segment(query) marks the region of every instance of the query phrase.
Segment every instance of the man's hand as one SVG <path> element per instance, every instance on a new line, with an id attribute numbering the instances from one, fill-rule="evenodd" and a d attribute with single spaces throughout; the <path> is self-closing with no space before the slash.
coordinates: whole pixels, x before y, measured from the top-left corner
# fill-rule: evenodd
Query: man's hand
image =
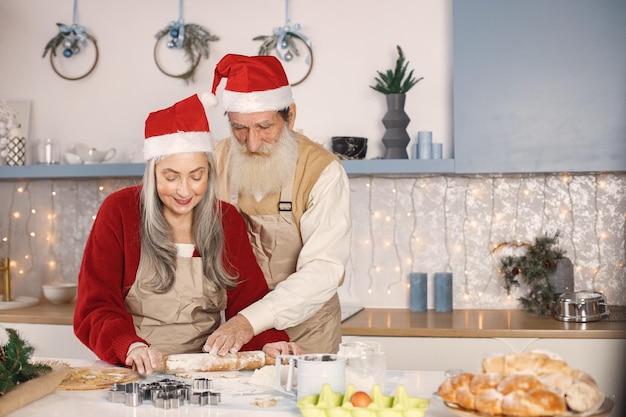
<path id="1" fill-rule="evenodd" d="M 247 319 L 243 315 L 238 314 L 223 324 L 208 337 L 202 350 L 212 354 L 223 355 L 227 353 L 235 353 L 239 351 L 243 345 L 251 340 L 254 335 L 253 328 Z"/>
<path id="2" fill-rule="evenodd" d="M 128 353 L 125 361 L 126 365 L 130 366 L 142 376 L 147 376 L 160 369 L 163 359 L 162 353 L 157 348 L 144 346 L 139 346 L 134 348 Z"/>
<path id="3" fill-rule="evenodd" d="M 287 354 L 299 355 L 304 354 L 302 350 L 296 343 L 290 342 L 281 341 L 279 342 L 274 342 L 265 344 L 262 349 L 265 354 L 269 356 L 274 358 L 278 355 L 289 355 Z"/>

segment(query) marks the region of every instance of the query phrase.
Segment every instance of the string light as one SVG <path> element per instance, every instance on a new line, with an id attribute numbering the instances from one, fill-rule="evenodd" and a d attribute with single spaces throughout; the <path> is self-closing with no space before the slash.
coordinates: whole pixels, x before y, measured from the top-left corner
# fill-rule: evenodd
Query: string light
<path id="1" fill-rule="evenodd" d="M 606 292 L 609 299 L 623 301 L 625 269 L 622 231 L 626 228 L 626 197 L 623 192 L 626 184 L 626 173 L 568 174 L 507 175 L 421 175 L 410 178 L 400 177 L 389 178 L 367 176 L 350 180 L 354 198 L 363 201 L 357 210 L 353 209 L 353 236 L 351 264 L 346 277 L 354 296 L 362 298 L 362 304 L 401 307 L 408 302 L 408 273 L 417 268 L 430 274 L 443 268 L 454 273 L 460 308 L 485 308 L 518 307 L 516 294 L 506 295 L 499 280 L 498 261 L 504 252 L 497 252 L 498 242 L 509 242 L 508 252 L 546 231 L 563 230 L 564 246 L 575 265 L 575 283 Z M 60 180 L 0 182 L 0 191 L 11 199 L 0 211 L 8 226 L 0 231 L 0 251 L 10 257 L 17 279 L 28 283 L 34 266 L 65 280 L 76 279 L 80 261 L 73 258 L 64 242 L 71 238 L 76 252 L 80 252 L 102 200 L 115 189 L 132 184 L 137 180 Z M 393 289 L 399 283 L 401 291 Z"/>

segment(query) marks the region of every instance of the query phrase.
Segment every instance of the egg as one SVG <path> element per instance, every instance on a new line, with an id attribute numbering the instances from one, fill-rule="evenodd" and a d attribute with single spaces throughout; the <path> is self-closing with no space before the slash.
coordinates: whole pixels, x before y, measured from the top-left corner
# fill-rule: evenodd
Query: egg
<path id="1" fill-rule="evenodd" d="M 366 393 L 362 391 L 357 391 L 351 396 L 350 400 L 352 404 L 356 407 L 367 407 L 372 401 L 369 395 Z"/>

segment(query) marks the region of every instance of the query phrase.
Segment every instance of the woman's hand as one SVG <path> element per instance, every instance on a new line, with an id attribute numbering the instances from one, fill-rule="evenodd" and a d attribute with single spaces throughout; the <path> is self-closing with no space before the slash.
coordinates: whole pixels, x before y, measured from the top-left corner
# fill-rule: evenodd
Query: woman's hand
<path id="1" fill-rule="evenodd" d="M 157 348 L 144 346 L 138 346 L 129 351 L 125 361 L 126 365 L 130 366 L 142 376 L 147 376 L 160 369 L 162 365 L 163 357 L 162 353 Z"/>
<path id="2" fill-rule="evenodd" d="M 273 342 L 265 344 L 262 349 L 265 354 L 269 356 L 275 358 L 278 354 L 284 355 L 288 354 L 299 355 L 303 354 L 302 350 L 296 343 L 292 342 L 287 342 L 282 341 L 278 342 Z"/>

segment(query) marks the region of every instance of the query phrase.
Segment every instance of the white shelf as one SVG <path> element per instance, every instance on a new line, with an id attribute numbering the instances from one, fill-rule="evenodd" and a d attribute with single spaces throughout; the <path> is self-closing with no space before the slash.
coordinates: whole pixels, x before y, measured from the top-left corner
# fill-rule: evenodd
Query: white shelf
<path id="1" fill-rule="evenodd" d="M 142 163 L 105 163 L 100 164 L 72 165 L 68 164 L 50 165 L 0 166 L 0 180 L 6 181 L 24 179 L 56 179 L 118 177 L 142 177 L 146 165 Z M 376 159 L 374 160 L 346 160 L 342 161 L 348 175 L 409 175 L 435 173 L 454 173 L 454 159 L 428 160 L 396 160 Z"/>

